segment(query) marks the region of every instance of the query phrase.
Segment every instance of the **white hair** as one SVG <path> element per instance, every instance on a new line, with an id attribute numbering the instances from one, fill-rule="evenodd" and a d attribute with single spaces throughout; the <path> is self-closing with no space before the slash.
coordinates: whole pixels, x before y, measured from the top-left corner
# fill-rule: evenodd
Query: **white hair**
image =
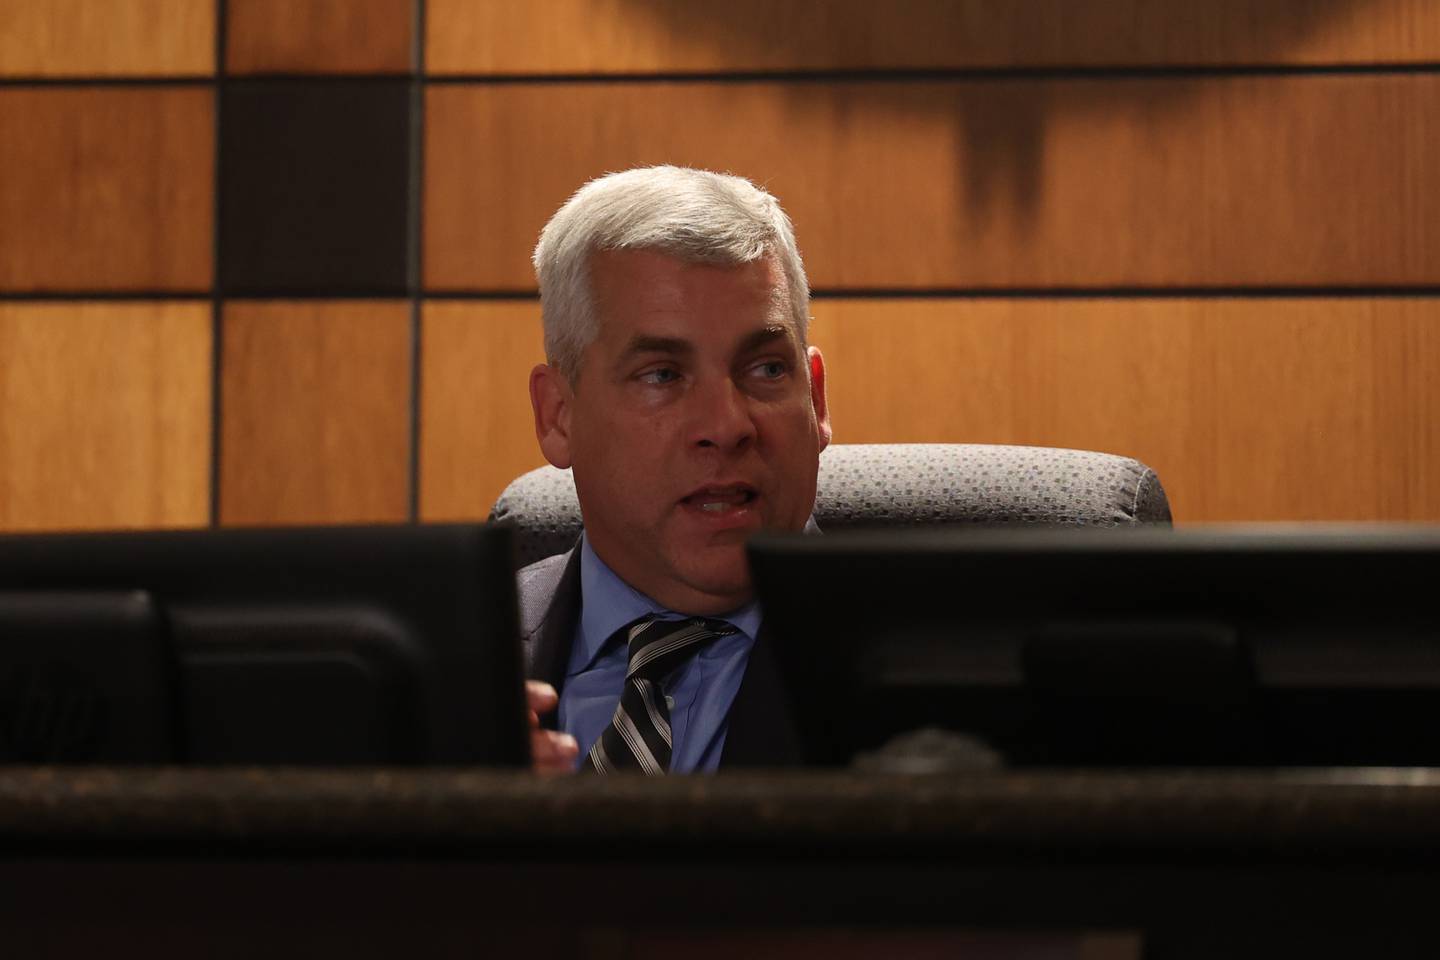
<path id="1" fill-rule="evenodd" d="M 741 265 L 773 255 L 783 269 L 796 330 L 802 346 L 807 340 L 809 289 L 789 218 L 774 197 L 744 178 L 677 166 L 653 166 L 609 174 L 584 184 L 553 216 L 543 230 L 532 257 L 540 289 L 546 358 L 573 382 L 577 378 L 582 353 L 599 333 L 588 271 L 592 254 L 605 250 L 651 250 L 694 263 Z"/>

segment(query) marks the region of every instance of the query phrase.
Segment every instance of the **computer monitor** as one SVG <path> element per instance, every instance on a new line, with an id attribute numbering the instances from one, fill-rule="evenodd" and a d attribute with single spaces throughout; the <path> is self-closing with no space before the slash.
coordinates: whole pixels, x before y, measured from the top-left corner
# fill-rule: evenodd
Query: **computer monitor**
<path id="1" fill-rule="evenodd" d="M 764 535 L 751 542 L 751 562 L 761 604 L 808 762 L 827 765 L 904 755 L 917 744 L 943 755 L 1016 766 L 1440 765 L 1440 534 L 1436 528 L 1364 528 L 937 530 L 876 531 L 819 536 Z"/>
<path id="2" fill-rule="evenodd" d="M 0 537 L 0 762 L 27 762 L 351 765 L 468 764 L 519 766 L 529 762 L 510 530 L 476 524 L 17 535 Z"/>

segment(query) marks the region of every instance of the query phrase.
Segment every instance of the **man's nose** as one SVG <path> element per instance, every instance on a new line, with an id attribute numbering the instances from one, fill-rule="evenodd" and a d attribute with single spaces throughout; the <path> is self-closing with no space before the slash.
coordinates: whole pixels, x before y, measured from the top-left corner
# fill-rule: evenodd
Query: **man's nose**
<path id="1" fill-rule="evenodd" d="M 730 378 L 717 378 L 692 394 L 693 403 L 692 444 L 701 448 L 716 448 L 727 451 L 743 449 L 754 441 L 755 426 L 747 397 Z"/>

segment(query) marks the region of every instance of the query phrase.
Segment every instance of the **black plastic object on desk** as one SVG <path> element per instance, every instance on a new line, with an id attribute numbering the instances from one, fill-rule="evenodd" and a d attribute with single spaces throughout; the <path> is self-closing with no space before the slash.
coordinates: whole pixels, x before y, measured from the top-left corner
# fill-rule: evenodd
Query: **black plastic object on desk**
<path id="1" fill-rule="evenodd" d="M 0 762 L 143 763 L 329 765 L 525 765 L 528 751 L 509 531 L 489 526 L 341 527 L 0 536 Z"/>
<path id="2" fill-rule="evenodd" d="M 808 763 L 843 766 L 859 755 L 884 769 L 991 769 L 990 751 L 1017 767 L 1440 766 L 1440 610 L 1433 601 L 1440 578 L 1440 528 L 1399 526 L 1317 527 L 1167 529 L 907 530 L 759 537 L 750 545 L 757 590 Z M 920 729 L 938 744 L 946 733 L 972 746 L 916 758 L 912 733 Z"/>

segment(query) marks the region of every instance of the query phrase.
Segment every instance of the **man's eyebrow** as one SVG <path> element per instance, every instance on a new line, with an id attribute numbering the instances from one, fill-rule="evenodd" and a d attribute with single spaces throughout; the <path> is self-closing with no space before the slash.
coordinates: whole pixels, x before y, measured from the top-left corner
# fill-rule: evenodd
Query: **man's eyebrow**
<path id="1" fill-rule="evenodd" d="M 680 338 L 645 335 L 634 335 L 627 344 L 622 354 L 622 360 L 627 360 L 638 355 L 656 353 L 684 356 L 693 354 L 694 346 L 690 341 Z"/>
<path id="2" fill-rule="evenodd" d="M 662 354 L 678 357 L 690 357 L 696 352 L 692 341 L 682 338 L 638 334 L 632 337 L 621 354 L 618 363 L 622 366 L 639 356 L 650 354 Z M 790 339 L 790 328 L 782 324 L 771 324 L 750 333 L 739 342 L 736 353 L 741 354 L 753 353 L 770 345 L 776 341 Z"/>
<path id="3" fill-rule="evenodd" d="M 753 352 L 770 345 L 777 340 L 788 340 L 790 336 L 790 327 L 779 324 L 773 324 L 752 332 L 741 340 L 737 352 L 742 354 Z"/>

